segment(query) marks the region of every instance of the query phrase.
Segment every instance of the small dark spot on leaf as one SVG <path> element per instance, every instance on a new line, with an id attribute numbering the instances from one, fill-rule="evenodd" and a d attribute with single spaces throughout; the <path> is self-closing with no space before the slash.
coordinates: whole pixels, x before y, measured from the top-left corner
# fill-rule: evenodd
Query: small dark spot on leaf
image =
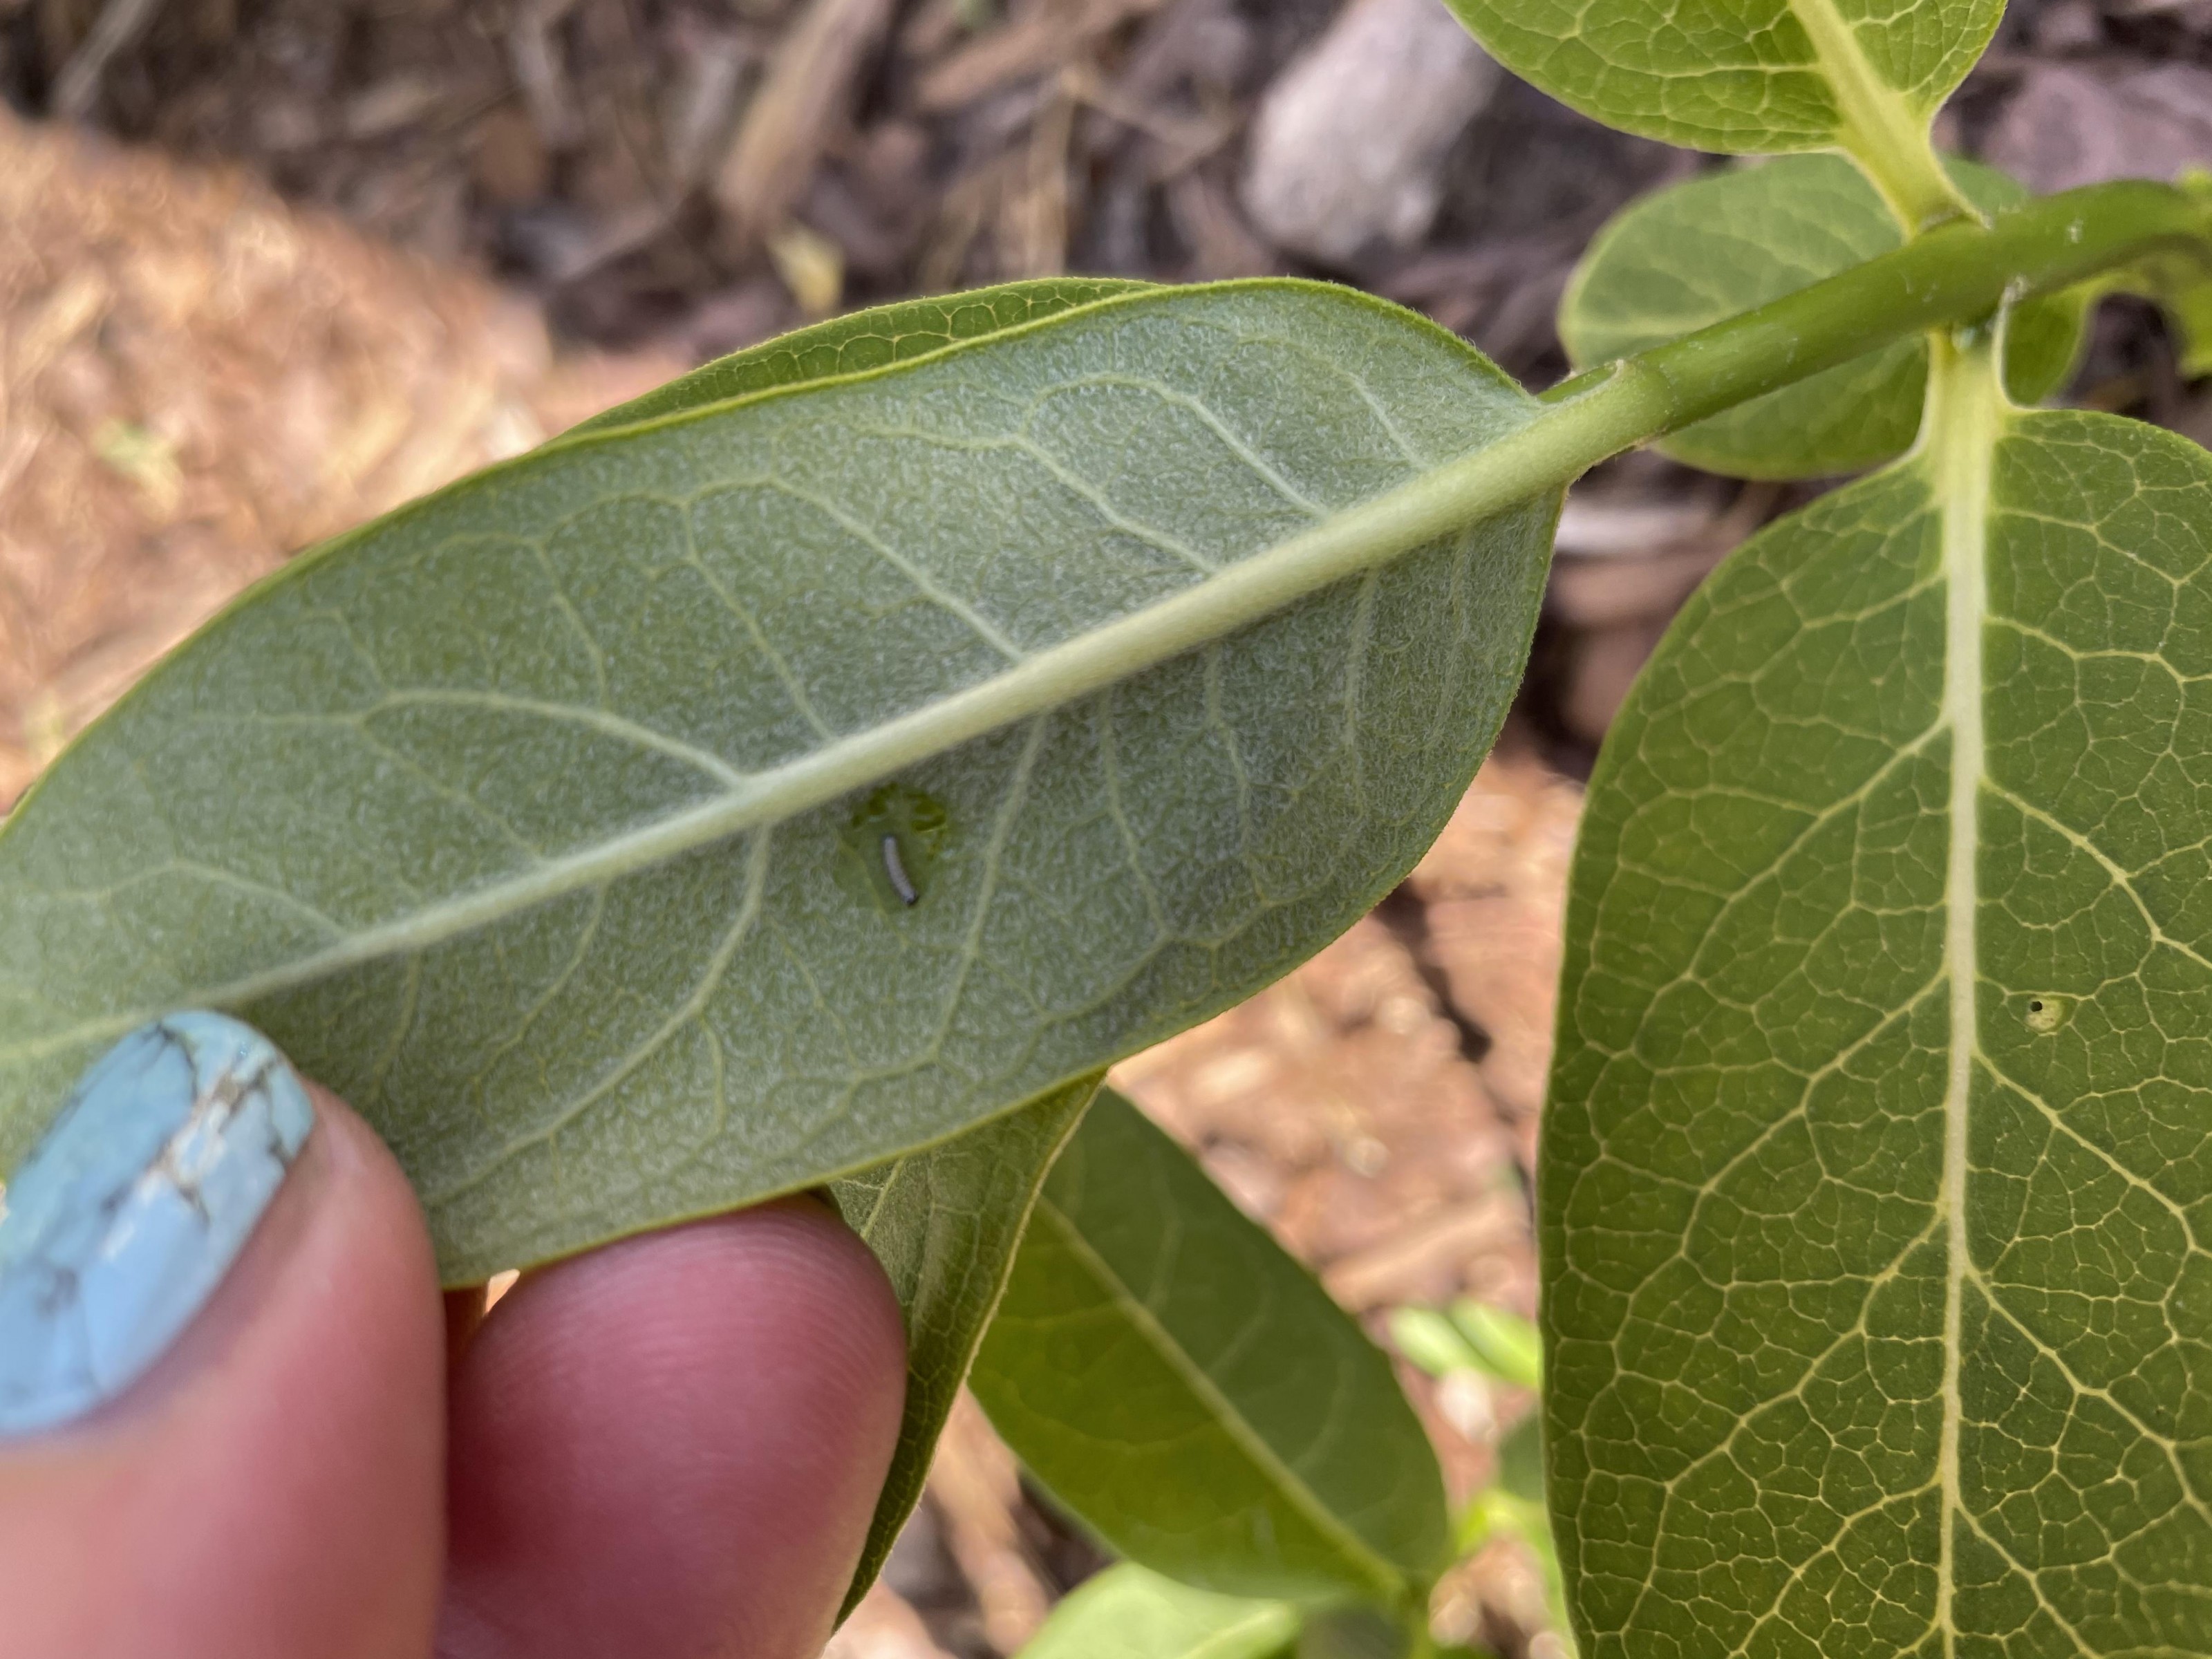
<path id="1" fill-rule="evenodd" d="M 2027 1000 L 2025 1023 L 2030 1030 L 2039 1035 L 2053 1033 L 2064 1024 L 2068 1011 L 2064 1000 L 2051 996 L 2035 996 Z"/>

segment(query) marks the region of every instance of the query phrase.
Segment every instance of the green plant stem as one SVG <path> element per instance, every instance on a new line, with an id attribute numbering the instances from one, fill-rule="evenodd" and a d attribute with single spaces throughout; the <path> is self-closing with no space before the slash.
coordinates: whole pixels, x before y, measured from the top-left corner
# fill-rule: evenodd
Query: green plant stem
<path id="1" fill-rule="evenodd" d="M 1655 437 L 1865 354 L 1905 335 L 1976 319 L 2002 303 L 2064 289 L 2155 252 L 2181 251 L 2212 264 L 2212 213 L 2181 189 L 2142 181 L 2128 181 L 2065 192 L 1999 216 L 1987 228 L 1962 220 L 1948 222 L 1893 252 L 1762 307 L 1640 354 L 1578 375 L 1544 394 L 1543 401 L 1565 409 L 1602 397 L 1644 404 L 1649 428 L 1631 442 Z"/>
<path id="2" fill-rule="evenodd" d="M 1544 394 L 1542 413 L 1519 431 L 1304 532 L 1239 567 L 1233 585 L 1213 581 L 1136 613 L 1091 637 L 1095 641 L 1124 629 L 1144 641 L 1152 660 L 1225 631 L 1208 611 L 1235 604 L 1249 617 L 1261 593 L 1268 610 L 1568 483 L 1599 461 L 1729 408 L 1857 357 L 1905 336 L 1981 319 L 2007 302 L 2062 289 L 2160 251 L 2179 251 L 2212 264 L 2212 213 L 2177 187 L 2131 180 L 2066 192 L 2000 216 L 1990 225 L 1953 220 L 1892 252 L 1754 310 L 1575 378 Z"/>

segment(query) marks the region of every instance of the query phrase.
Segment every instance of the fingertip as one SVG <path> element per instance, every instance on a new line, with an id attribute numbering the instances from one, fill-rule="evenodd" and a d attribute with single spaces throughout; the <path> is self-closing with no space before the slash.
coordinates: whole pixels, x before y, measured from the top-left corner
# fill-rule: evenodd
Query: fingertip
<path id="1" fill-rule="evenodd" d="M 363 1656 L 421 1651 L 428 1644 L 442 1548 L 441 1351 L 434 1265 L 419 1209 L 395 1161 L 362 1121 L 326 1092 L 314 1090 L 315 1127 L 242 1252 L 173 1347 L 114 1402 L 62 1429 L 0 1446 L 0 1601 L 21 1651 L 79 1656 Z"/>
<path id="2" fill-rule="evenodd" d="M 896 1297 L 868 1248 L 820 1204 L 796 1200 L 629 1240 L 528 1277 L 490 1313 L 455 1373 L 452 1398 L 451 1569 L 441 1640 L 457 1659 L 491 1654 L 743 1653 L 750 1659 L 811 1659 L 827 1636 L 862 1542 L 896 1438 L 904 1393 L 904 1335 Z"/>

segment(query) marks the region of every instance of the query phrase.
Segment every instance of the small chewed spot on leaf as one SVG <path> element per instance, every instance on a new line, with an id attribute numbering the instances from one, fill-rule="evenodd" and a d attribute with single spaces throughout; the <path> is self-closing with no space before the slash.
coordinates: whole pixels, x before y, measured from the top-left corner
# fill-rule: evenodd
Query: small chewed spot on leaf
<path id="1" fill-rule="evenodd" d="M 2030 1030 L 2039 1035 L 2055 1032 L 2065 1023 L 2068 1009 L 2064 1000 L 2054 996 L 2042 995 L 2029 998 L 2026 1006 L 2025 1023 Z"/>
<path id="2" fill-rule="evenodd" d="M 844 833 L 836 871 L 842 885 L 891 913 L 915 906 L 927 893 L 951 833 L 951 817 L 943 803 L 923 792 L 890 783 L 871 793 L 857 807 Z"/>

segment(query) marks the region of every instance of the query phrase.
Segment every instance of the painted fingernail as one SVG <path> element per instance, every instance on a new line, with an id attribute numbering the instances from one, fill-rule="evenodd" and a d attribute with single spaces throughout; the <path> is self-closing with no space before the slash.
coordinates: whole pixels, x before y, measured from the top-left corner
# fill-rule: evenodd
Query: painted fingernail
<path id="1" fill-rule="evenodd" d="M 249 1238 L 313 1127 L 314 1112 L 298 1076 L 266 1038 L 236 1019 L 195 1011 L 155 1021 L 125 1037 L 84 1073 L 52 1127 L 8 1185 L 0 1217 L 0 1437 L 63 1425 L 119 1395 L 157 1360 L 204 1304 Z"/>

